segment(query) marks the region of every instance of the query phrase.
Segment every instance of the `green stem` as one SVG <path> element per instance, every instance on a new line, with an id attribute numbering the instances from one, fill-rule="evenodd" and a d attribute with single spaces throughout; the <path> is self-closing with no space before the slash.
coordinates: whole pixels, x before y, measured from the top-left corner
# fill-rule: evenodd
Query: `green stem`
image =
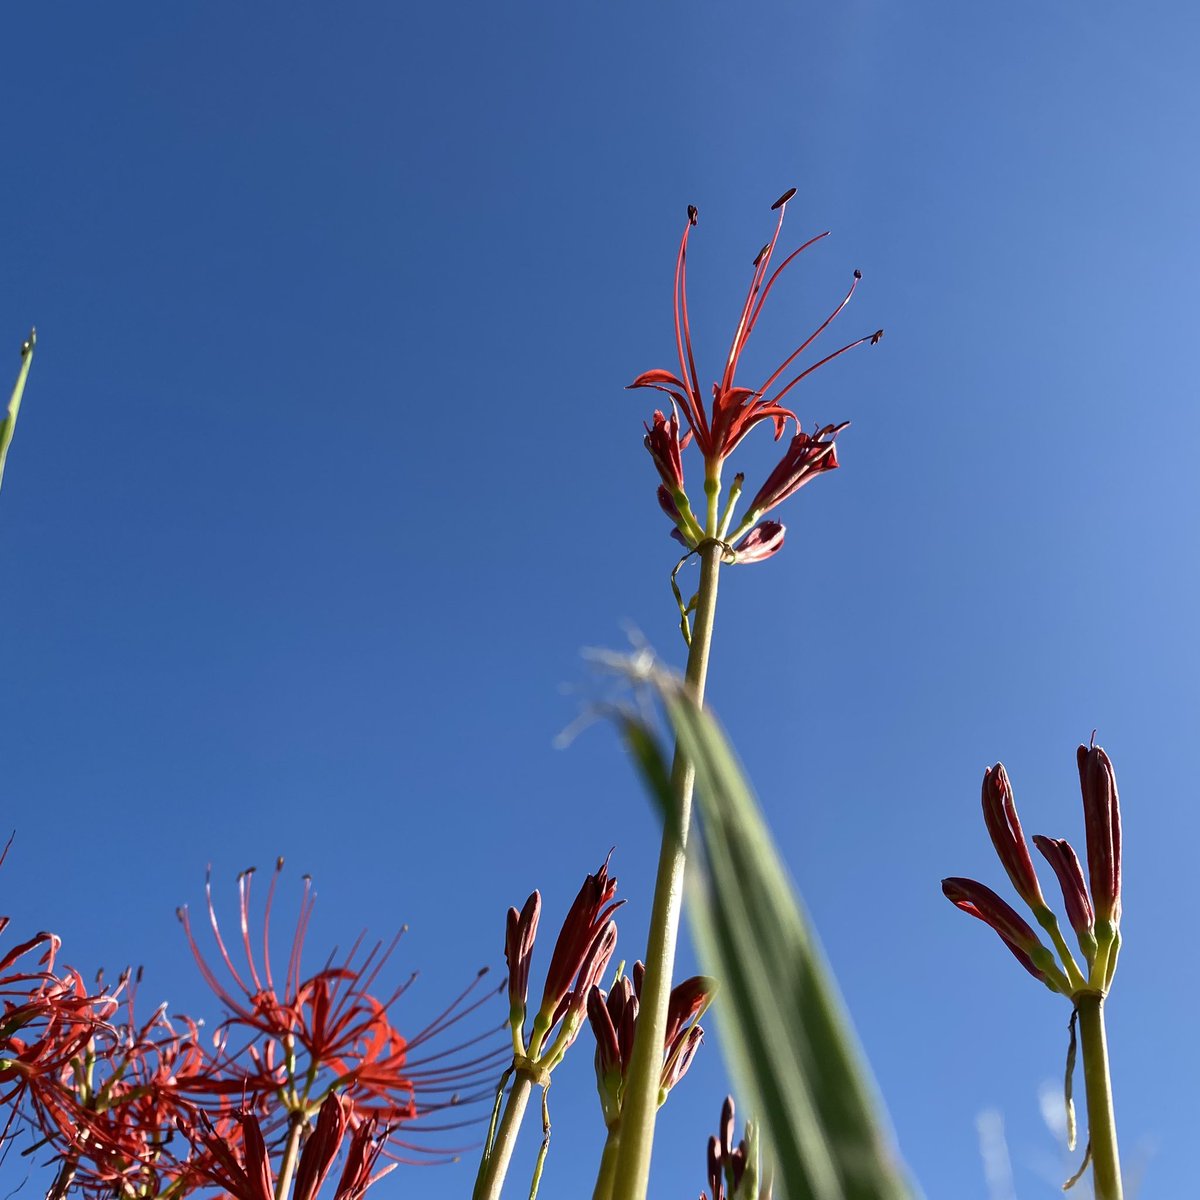
<path id="1" fill-rule="evenodd" d="M 617 1154 L 613 1194 L 624 1200 L 645 1200 L 663 1062 L 667 1011 L 682 903 L 683 879 L 694 782 L 694 768 L 677 747 L 672 768 L 672 787 L 677 804 L 678 822 L 665 821 L 647 944 L 646 963 L 633 1052 L 626 1078 L 622 1108 L 623 1133 Z M 722 551 L 714 540 L 700 548 L 701 572 L 694 630 L 685 675 L 698 701 L 702 703 L 710 654 Z M 715 497 L 710 503 L 710 521 L 716 522 Z"/>
<path id="2" fill-rule="evenodd" d="M 302 1109 L 293 1113 L 275 1190 L 275 1200 L 287 1200 L 298 1159 L 299 1145 L 303 1130 L 307 1122 Z"/>
<path id="3" fill-rule="evenodd" d="M 533 1078 L 525 1070 L 518 1070 L 514 1077 L 494 1139 L 481 1162 L 473 1194 L 473 1200 L 499 1200 L 519 1131 L 533 1088 Z"/>
<path id="4" fill-rule="evenodd" d="M 614 1193 L 615 1172 L 620 1145 L 620 1123 L 609 1128 L 601 1160 L 596 1183 L 593 1194 L 593 1200 L 612 1200 Z"/>
<path id="5" fill-rule="evenodd" d="M 1079 1018 L 1080 1035 L 1086 1091 L 1094 1189 L 1096 1200 L 1119 1200 L 1123 1197 L 1103 1011 L 1103 995 L 1096 992 L 1081 992 L 1074 999 Z"/>

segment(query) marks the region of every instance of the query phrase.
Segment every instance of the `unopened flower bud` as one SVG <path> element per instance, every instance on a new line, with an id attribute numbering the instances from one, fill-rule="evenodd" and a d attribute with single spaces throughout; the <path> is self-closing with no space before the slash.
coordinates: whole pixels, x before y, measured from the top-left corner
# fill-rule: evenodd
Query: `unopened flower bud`
<path id="1" fill-rule="evenodd" d="M 1088 865 L 1092 899 L 1097 920 L 1115 927 L 1120 922 L 1121 854 L 1121 832 L 1119 800 L 1113 767 L 1105 751 L 1093 743 L 1089 746 L 1079 745 L 1077 755 L 1084 811 Z"/>
<path id="2" fill-rule="evenodd" d="M 1045 909 L 1046 905 L 1017 813 L 1010 781 L 1002 764 L 998 763 L 985 772 L 982 787 L 982 806 L 986 827 L 997 854 L 1018 894 L 1035 911 Z"/>

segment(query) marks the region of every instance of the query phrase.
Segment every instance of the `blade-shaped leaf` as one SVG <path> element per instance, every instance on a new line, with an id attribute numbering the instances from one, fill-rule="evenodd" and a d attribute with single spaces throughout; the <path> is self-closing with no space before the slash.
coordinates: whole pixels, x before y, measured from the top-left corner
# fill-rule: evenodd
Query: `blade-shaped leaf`
<path id="1" fill-rule="evenodd" d="M 0 421 L 0 485 L 2 485 L 5 464 L 7 455 L 13 436 L 25 385 L 33 355 L 33 350 L 36 343 L 36 331 L 31 331 L 28 339 L 23 343 L 21 351 L 21 367 L 3 421 Z"/>
<path id="2" fill-rule="evenodd" d="M 894 1156 L 874 1087 L 834 983 L 755 800 L 723 732 L 677 679 L 654 672 L 648 681 L 658 691 L 682 752 L 695 764 L 697 810 L 703 850 L 701 866 L 694 851 L 689 866 L 689 916 L 705 969 L 722 981 L 721 1032 L 734 1075 L 753 1113 L 762 1118 L 781 1200 L 896 1200 L 913 1195 Z M 634 755 L 645 783 L 668 813 L 674 808 L 663 749 L 651 733 L 643 729 Z M 648 768 L 650 743 L 656 747 L 657 763 Z"/>

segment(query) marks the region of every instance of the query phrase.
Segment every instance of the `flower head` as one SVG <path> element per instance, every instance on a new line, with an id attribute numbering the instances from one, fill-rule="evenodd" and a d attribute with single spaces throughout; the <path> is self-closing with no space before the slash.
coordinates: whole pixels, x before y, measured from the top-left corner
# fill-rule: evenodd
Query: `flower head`
<path id="1" fill-rule="evenodd" d="M 640 961 L 634 964 L 632 976 L 619 977 L 607 995 L 597 986 L 592 988 L 587 1001 L 587 1013 L 596 1041 L 595 1067 L 598 1088 L 606 1122 L 611 1127 L 618 1122 L 621 1111 L 625 1077 L 632 1056 L 645 969 Z M 670 993 L 660 1080 L 659 1105 L 664 1103 L 670 1091 L 685 1075 L 703 1038 L 703 1030 L 698 1022 L 716 994 L 716 981 L 707 976 L 695 976 L 680 983 Z"/>
<path id="2" fill-rule="evenodd" d="M 577 1035 L 585 1013 L 589 993 L 602 976 L 615 949 L 617 930 L 612 915 L 623 902 L 614 900 L 618 880 L 608 875 L 608 858 L 595 874 L 588 874 L 562 925 L 546 973 L 542 996 L 527 1038 L 524 1027 L 530 966 L 541 901 L 535 890 L 519 914 L 515 908 L 509 910 L 506 929 L 506 953 L 509 969 L 510 1024 L 515 1055 L 535 1061 L 545 1070 L 553 1070 Z"/>
<path id="3" fill-rule="evenodd" d="M 697 222 L 697 210 L 690 205 L 677 257 L 674 284 L 674 312 L 678 373 L 663 369 L 650 370 L 637 377 L 629 387 L 648 387 L 668 394 L 680 408 L 706 462 L 717 462 L 727 457 L 754 426 L 764 421 L 771 421 L 777 438 L 781 437 L 788 421 L 797 421 L 794 413 L 780 402 L 801 381 L 825 363 L 856 346 L 880 339 L 877 333 L 853 341 L 782 382 L 798 357 L 807 350 L 850 300 L 861 274 L 857 271 L 845 297 L 830 314 L 757 388 L 742 387 L 735 382 L 738 366 L 767 299 L 780 275 L 802 252 L 828 235 L 828 231 L 811 238 L 790 254 L 772 273 L 770 268 L 788 202 L 796 192 L 792 188 L 771 207 L 779 213 L 774 234 L 754 260 L 752 276 L 720 379 L 713 384 L 711 406 L 706 406 L 695 361 L 688 314 L 686 268 L 689 234 Z"/>
<path id="4" fill-rule="evenodd" d="M 376 1117 L 391 1132 L 392 1144 L 407 1152 L 435 1152 L 400 1138 L 398 1132 L 445 1108 L 481 1099 L 506 1050 L 494 1041 L 496 1027 L 489 1027 L 448 1048 L 437 1048 L 435 1040 L 486 1004 L 492 993 L 477 994 L 483 970 L 441 1014 L 415 1032 L 401 1033 L 393 1012 L 416 975 L 381 996 L 376 993 L 377 983 L 404 929 L 385 947 L 381 942 L 360 957 L 361 937 L 342 958 L 307 976 L 303 970 L 304 944 L 315 901 L 310 878 L 305 878 L 299 916 L 282 976 L 272 966 L 270 928 L 275 889 L 283 862 L 279 860 L 268 890 L 259 938 L 252 938 L 251 870 L 238 879 L 242 966 L 222 936 L 209 883 L 207 889 L 209 922 L 217 951 L 216 966 L 202 954 L 185 907 L 178 912 L 200 971 L 229 1014 L 220 1028 L 221 1050 L 217 1069 L 193 1085 L 200 1093 L 209 1088 L 228 1093 L 232 1085 L 247 1093 L 278 1095 L 289 1116 L 310 1120 L 334 1089 L 354 1105 L 358 1120 Z"/>

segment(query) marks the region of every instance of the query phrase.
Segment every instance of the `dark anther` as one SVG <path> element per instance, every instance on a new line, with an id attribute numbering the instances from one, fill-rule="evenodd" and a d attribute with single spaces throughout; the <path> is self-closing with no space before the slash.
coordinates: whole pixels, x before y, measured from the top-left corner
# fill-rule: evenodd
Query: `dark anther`
<path id="1" fill-rule="evenodd" d="M 698 216 L 698 209 L 693 205 L 688 205 L 687 211 L 688 218 L 690 225 L 694 226 L 697 224 Z"/>
<path id="2" fill-rule="evenodd" d="M 797 189 L 794 187 L 789 189 L 775 202 L 771 205 L 771 210 L 774 211 L 780 208 L 795 196 Z"/>
<path id="3" fill-rule="evenodd" d="M 754 258 L 753 266 L 757 268 L 760 264 L 770 248 L 769 244 L 765 244 L 759 252 L 755 259 Z"/>
<path id="4" fill-rule="evenodd" d="M 862 276 L 861 270 L 855 269 L 853 273 L 855 280 L 861 280 Z"/>
<path id="5" fill-rule="evenodd" d="M 879 329 L 870 337 L 870 345 L 876 345 L 881 341 L 884 333 L 883 329 Z"/>

